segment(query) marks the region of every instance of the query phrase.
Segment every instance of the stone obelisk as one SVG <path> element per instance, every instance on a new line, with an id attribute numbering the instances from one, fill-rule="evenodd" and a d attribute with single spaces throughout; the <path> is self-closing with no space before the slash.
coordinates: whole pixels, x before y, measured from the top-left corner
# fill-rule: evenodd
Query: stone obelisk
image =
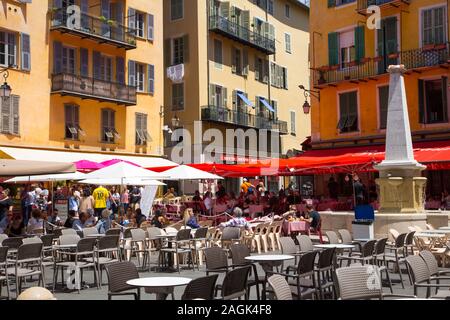
<path id="1" fill-rule="evenodd" d="M 388 69 L 390 76 L 389 100 L 387 120 L 385 160 L 375 167 L 380 173 L 380 178 L 376 180 L 380 188 L 380 213 L 424 213 L 424 191 L 426 182 L 426 178 L 422 177 L 421 173 L 426 167 L 417 162 L 414 158 L 405 87 L 404 80 L 404 74 L 406 70 L 403 65 L 391 65 Z"/>

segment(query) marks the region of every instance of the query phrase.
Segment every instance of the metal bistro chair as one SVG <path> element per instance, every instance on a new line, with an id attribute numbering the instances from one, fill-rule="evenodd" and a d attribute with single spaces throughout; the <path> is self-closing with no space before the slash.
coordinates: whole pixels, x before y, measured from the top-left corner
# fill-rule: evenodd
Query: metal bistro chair
<path id="1" fill-rule="evenodd" d="M 136 300 L 140 300 L 140 287 L 137 288 L 126 283 L 127 281 L 139 278 L 139 274 L 136 266 L 132 262 L 126 261 L 110 264 L 106 266 L 106 270 L 108 278 L 108 300 L 112 300 L 112 296 L 127 295 L 133 295 Z M 135 291 L 137 292 L 130 292 Z"/>
<path id="2" fill-rule="evenodd" d="M 105 236 L 99 239 L 96 246 L 95 251 L 95 262 L 97 266 L 99 283 L 100 289 L 102 285 L 103 273 L 103 268 L 106 268 L 107 265 L 114 263 L 121 262 L 121 258 L 119 244 L 119 236 L 115 235 Z"/>
<path id="3" fill-rule="evenodd" d="M 391 293 L 393 293 L 393 289 L 392 284 L 387 266 L 387 263 L 385 253 L 386 244 L 388 240 L 388 238 L 382 238 L 377 241 L 375 245 L 373 257 L 373 264 L 377 266 L 379 270 L 381 276 L 383 271 L 385 272 L 388 282 Z"/>
<path id="4" fill-rule="evenodd" d="M 299 245 L 300 253 L 302 254 L 313 251 L 321 251 L 321 249 L 319 249 L 315 248 L 312 242 L 310 237 L 306 235 L 297 235 L 297 238 L 296 236 Z"/>
<path id="5" fill-rule="evenodd" d="M 7 261 L 8 247 L 0 247 L 0 299 L 4 299 L 5 298 L 9 300 L 10 298 L 10 290 L 9 281 L 7 273 L 7 269 L 8 263 Z M 2 282 L 5 281 L 6 283 L 7 296 L 6 297 L 2 296 Z"/>
<path id="6" fill-rule="evenodd" d="M 298 248 L 294 241 L 291 237 L 281 237 L 280 240 L 281 246 L 281 250 L 283 255 L 291 255 L 295 257 L 294 264 L 295 265 L 289 265 L 286 269 L 292 268 L 295 269 L 297 265 L 298 257 L 302 255 L 303 254 L 298 251 Z M 283 263 L 283 267 L 284 269 L 284 265 Z"/>
<path id="7" fill-rule="evenodd" d="M 333 295 L 335 292 L 335 288 L 333 279 L 334 259 L 336 248 L 329 248 L 331 249 L 326 249 L 320 252 L 318 262 L 315 270 L 317 274 L 317 280 L 319 287 L 320 298 L 323 300 L 325 295 L 324 292 L 327 289 L 331 289 Z"/>
<path id="8" fill-rule="evenodd" d="M 272 288 L 274 292 L 275 296 L 277 300 L 293 300 L 292 293 L 289 285 L 283 276 L 282 276 L 278 274 L 274 274 L 268 278 L 268 282 Z"/>
<path id="9" fill-rule="evenodd" d="M 8 253 L 8 257 L 14 257 L 17 252 L 18 248 L 22 245 L 23 241 L 23 238 L 21 237 L 9 237 L 11 238 L 7 238 L 2 241 L 2 245 L 3 247 L 7 247 L 9 248 Z"/>
<path id="10" fill-rule="evenodd" d="M 222 284 L 221 297 L 218 299 L 225 300 L 232 300 L 238 298 L 240 301 L 243 296 L 247 299 L 247 280 L 252 266 L 244 266 L 230 271 L 226 274 Z"/>
<path id="11" fill-rule="evenodd" d="M 337 244 L 341 243 L 339 241 L 338 235 L 333 231 L 326 231 L 325 234 L 328 239 L 328 243 L 331 244 Z"/>
<path id="12" fill-rule="evenodd" d="M 218 274 L 213 274 L 215 275 L 206 276 L 198 278 L 193 280 L 187 285 L 185 290 L 182 296 L 181 300 L 192 300 L 196 299 L 213 300 L 214 296 L 215 287 L 218 276 Z"/>
<path id="13" fill-rule="evenodd" d="M 195 232 L 194 236 L 191 240 L 194 253 L 195 262 L 196 262 L 198 270 L 199 270 L 199 265 L 203 263 L 203 249 L 208 246 L 207 245 L 207 240 L 208 228 L 206 227 L 201 227 L 203 228 L 198 228 Z"/>
<path id="14" fill-rule="evenodd" d="M 405 244 L 405 240 L 407 233 L 402 233 L 396 237 L 394 246 L 386 246 L 387 249 L 393 251 L 393 253 L 386 253 L 385 255 L 386 265 L 389 266 L 389 263 L 393 263 L 396 267 L 399 273 L 401 283 L 404 290 L 404 285 L 403 281 L 402 272 L 400 265 L 404 264 L 407 269 L 409 279 L 412 285 L 411 275 L 410 277 L 409 269 L 406 266 L 406 262 L 405 257 L 406 259 Z"/>
<path id="15" fill-rule="evenodd" d="M 407 255 L 412 254 L 410 255 L 414 255 L 414 236 L 416 231 L 412 231 L 408 233 L 405 238 L 405 254 Z M 409 251 L 410 249 L 410 253 Z"/>
<path id="16" fill-rule="evenodd" d="M 222 232 L 221 243 L 221 247 L 224 249 L 228 249 L 232 244 L 241 242 L 240 241 L 241 233 L 241 229 L 238 227 L 225 227 Z"/>
<path id="17" fill-rule="evenodd" d="M 340 260 L 342 266 L 342 261 L 347 261 L 349 265 L 353 262 L 358 262 L 362 264 L 362 265 L 367 264 L 373 264 L 374 256 L 374 251 L 375 245 L 377 241 L 375 240 L 371 240 L 367 242 L 362 246 L 361 252 L 358 252 L 352 253 L 348 256 L 340 256 L 339 255 L 338 260 Z"/>
<path id="18" fill-rule="evenodd" d="M 173 248 L 165 248 L 161 249 L 161 253 L 163 258 L 165 253 L 169 254 L 173 254 L 176 258 L 177 266 L 178 273 L 180 273 L 180 261 L 179 254 L 189 254 L 188 266 L 191 263 L 193 271 L 195 269 L 193 259 L 193 250 L 191 246 L 191 229 L 182 229 L 184 230 L 179 230 L 176 236 L 175 240 L 169 240 L 176 246 Z"/>

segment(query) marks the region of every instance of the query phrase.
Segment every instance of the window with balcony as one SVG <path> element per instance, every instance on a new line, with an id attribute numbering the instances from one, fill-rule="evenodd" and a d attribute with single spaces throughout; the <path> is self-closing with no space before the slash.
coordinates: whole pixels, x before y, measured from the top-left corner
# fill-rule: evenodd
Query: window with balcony
<path id="1" fill-rule="evenodd" d="M 185 37 L 181 37 L 173 39 L 173 57 L 172 62 L 173 60 L 173 65 L 181 64 L 184 63 L 184 43 Z"/>
<path id="2" fill-rule="evenodd" d="M 76 50 L 75 48 L 67 47 L 63 47 L 62 50 L 62 72 L 65 73 L 71 74 L 75 74 L 76 66 Z"/>
<path id="3" fill-rule="evenodd" d="M 184 83 L 176 83 L 172 84 L 172 110 L 175 111 L 184 110 Z"/>
<path id="4" fill-rule="evenodd" d="M 419 111 L 420 123 L 430 124 L 437 123 L 444 123 L 448 122 L 448 77 L 443 77 L 439 79 L 427 80 L 419 80 Z"/>
<path id="5" fill-rule="evenodd" d="M 112 82 L 113 78 L 113 66 L 112 57 L 103 55 L 101 55 L 100 58 L 100 80 L 109 81 L 107 82 Z"/>
<path id="6" fill-rule="evenodd" d="M 0 99 L 0 129 L 1 133 L 6 134 L 15 135 L 19 135 L 19 103 L 20 97 L 16 95 L 12 95 L 6 99 Z"/>
<path id="7" fill-rule="evenodd" d="M 339 121 L 337 127 L 341 133 L 347 133 L 354 132 L 358 131 L 358 120 L 357 91 L 350 92 L 344 93 L 339 94 Z"/>
<path id="8" fill-rule="evenodd" d="M 274 0 L 256 0 L 256 5 L 265 10 L 270 14 L 273 15 L 274 13 Z"/>
<path id="9" fill-rule="evenodd" d="M 385 85 L 387 86 L 382 86 L 378 87 L 378 91 L 379 117 L 379 129 L 386 129 L 387 125 L 387 118 L 389 99 L 389 85 Z"/>
<path id="10" fill-rule="evenodd" d="M 171 18 L 172 22 L 174 20 L 182 19 L 184 14 L 184 5 L 183 1 L 185 0 L 170 0 L 171 2 Z"/>
<path id="11" fill-rule="evenodd" d="M 120 136 L 115 126 L 115 111 L 111 109 L 102 109 L 101 112 L 101 124 L 102 132 L 101 130 L 102 139 L 101 137 L 102 142 L 107 143 L 115 143 L 115 139 L 120 139 Z"/>
<path id="12" fill-rule="evenodd" d="M 147 114 L 140 113 L 136 113 L 136 133 L 135 144 L 138 145 L 144 145 L 148 144 L 146 143 L 152 140 L 148 132 L 147 125 L 147 118 L 148 118 Z"/>
<path id="13" fill-rule="evenodd" d="M 79 122 L 79 106 L 77 105 L 71 104 L 67 104 L 64 106 L 65 110 L 65 139 L 75 140 L 79 140 L 80 135 L 83 136 L 85 135 L 84 131 L 81 128 Z"/>
<path id="14" fill-rule="evenodd" d="M 134 16 L 135 21 L 136 35 L 137 37 L 144 38 L 145 36 L 145 14 L 141 12 L 137 11 L 135 13 L 135 18 Z"/>
<path id="15" fill-rule="evenodd" d="M 274 87 L 284 89 L 288 89 L 288 81 L 287 72 L 288 74 L 287 68 L 278 65 L 274 63 L 271 63 L 271 85 Z"/>
<path id="16" fill-rule="evenodd" d="M 355 61 L 356 56 L 355 45 L 355 35 L 354 30 L 350 30 L 350 31 L 340 33 L 339 35 L 340 55 L 340 64 L 342 68 L 344 68 L 348 66 L 350 62 Z"/>
<path id="17" fill-rule="evenodd" d="M 0 31 L 0 66 L 13 66 L 17 64 L 17 35 L 14 33 Z"/>
<path id="18" fill-rule="evenodd" d="M 222 108 L 227 108 L 227 88 L 214 84 L 210 84 L 210 102 L 209 100 L 210 105 L 215 107 Z"/>
<path id="19" fill-rule="evenodd" d="M 269 61 L 260 57 L 256 56 L 255 57 L 255 80 L 259 81 L 263 83 L 268 83 L 269 75 Z"/>
<path id="20" fill-rule="evenodd" d="M 436 45 L 445 43 L 447 38 L 446 33 L 446 20 L 447 16 L 446 11 L 446 6 L 441 6 L 443 7 L 439 7 L 423 10 L 422 13 L 422 46 Z"/>

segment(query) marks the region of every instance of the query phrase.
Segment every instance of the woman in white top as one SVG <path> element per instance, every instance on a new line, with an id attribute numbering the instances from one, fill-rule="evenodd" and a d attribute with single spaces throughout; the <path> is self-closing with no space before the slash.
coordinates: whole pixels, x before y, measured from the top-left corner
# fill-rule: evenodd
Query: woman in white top
<path id="1" fill-rule="evenodd" d="M 39 230 L 43 232 L 44 228 L 44 221 L 42 218 L 41 211 L 38 209 L 33 209 L 31 213 L 32 217 L 28 222 L 27 228 L 26 230 L 27 234 L 32 234 Z"/>

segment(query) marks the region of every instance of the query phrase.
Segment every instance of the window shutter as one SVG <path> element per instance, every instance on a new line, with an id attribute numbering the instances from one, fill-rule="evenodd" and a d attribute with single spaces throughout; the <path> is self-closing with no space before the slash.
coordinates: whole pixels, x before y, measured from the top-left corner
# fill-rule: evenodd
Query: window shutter
<path id="1" fill-rule="evenodd" d="M 288 89 L 288 70 L 287 68 L 283 68 L 283 80 L 284 82 L 283 87 L 284 89 Z"/>
<path id="2" fill-rule="evenodd" d="M 167 39 L 166 38 L 164 47 L 165 49 L 164 54 L 165 64 L 166 68 L 167 68 L 172 65 L 172 48 L 171 50 L 172 44 L 172 39 Z"/>
<path id="3" fill-rule="evenodd" d="M 269 32 L 268 38 L 271 40 L 275 40 L 275 28 L 272 24 L 268 24 Z"/>
<path id="4" fill-rule="evenodd" d="M 355 28 L 355 45 L 356 57 L 356 61 L 361 61 L 361 59 L 365 57 L 365 28 L 363 25 Z"/>
<path id="5" fill-rule="evenodd" d="M 101 0 L 101 15 L 107 19 L 108 21 L 110 18 L 110 5 L 109 0 Z M 102 22 L 101 26 L 102 34 L 105 35 L 109 35 L 110 27 L 106 22 Z"/>
<path id="6" fill-rule="evenodd" d="M 79 107 L 78 105 L 74 105 L 72 106 L 73 110 L 73 120 L 76 127 L 80 126 L 79 125 Z"/>
<path id="7" fill-rule="evenodd" d="M 12 111 L 11 109 L 12 117 L 12 122 L 11 126 L 12 130 L 12 133 L 16 135 L 19 135 L 19 103 L 20 97 L 15 95 L 10 97 L 10 101 L 12 98 Z"/>
<path id="8" fill-rule="evenodd" d="M 140 113 L 136 113 L 135 122 L 136 120 L 136 135 L 135 144 L 138 145 L 142 144 L 143 141 L 142 136 L 142 116 Z"/>
<path id="9" fill-rule="evenodd" d="M 445 14 L 444 16 L 445 11 L 444 7 L 439 7 L 441 8 L 435 8 L 434 11 L 434 32 L 433 43 L 436 45 L 445 43 Z"/>
<path id="10" fill-rule="evenodd" d="M 81 27 L 84 29 L 88 29 L 89 27 L 88 13 L 89 7 L 88 0 L 81 0 L 80 2 L 81 20 Z"/>
<path id="11" fill-rule="evenodd" d="M 267 60 L 263 60 L 263 82 L 267 84 L 269 80 L 269 61 Z"/>
<path id="12" fill-rule="evenodd" d="M 136 86 L 136 62 L 132 60 L 129 60 L 128 65 L 128 85 L 131 86 Z"/>
<path id="13" fill-rule="evenodd" d="M 292 111 L 290 112 L 291 124 L 291 133 L 295 134 L 296 132 L 296 125 L 295 127 L 296 123 L 296 115 L 294 111 Z"/>
<path id="14" fill-rule="evenodd" d="M 135 21 L 136 10 L 132 8 L 128 8 L 128 28 L 129 28 L 131 32 L 132 29 L 135 33 L 136 26 Z"/>
<path id="15" fill-rule="evenodd" d="M 115 111 L 111 110 L 109 110 L 109 113 L 108 111 L 110 117 L 109 121 L 110 127 L 114 129 L 116 128 L 115 125 Z"/>
<path id="16" fill-rule="evenodd" d="M 102 79 L 101 68 L 101 53 L 97 51 L 94 51 L 93 54 L 93 75 L 94 79 Z"/>
<path id="17" fill-rule="evenodd" d="M 228 107 L 227 102 L 227 88 L 223 87 L 222 88 L 222 106 L 223 108 L 227 108 Z"/>
<path id="18" fill-rule="evenodd" d="M 336 6 L 336 0 L 328 0 L 328 8 L 331 8 Z"/>
<path id="19" fill-rule="evenodd" d="M 245 29 L 249 30 L 250 28 L 250 14 L 249 10 L 244 10 L 246 11 L 242 11 L 241 15 L 242 19 L 242 25 Z M 246 30 L 246 35 L 249 36 L 248 32 Z"/>
<path id="20" fill-rule="evenodd" d="M 12 97 L 8 98 L 10 99 L 0 99 L 2 100 L 1 117 L 2 132 L 5 133 L 10 133 L 10 127 L 11 109 L 11 105 Z"/>
<path id="21" fill-rule="evenodd" d="M 418 84 L 419 86 L 418 91 L 419 101 L 418 105 L 419 109 L 419 123 L 425 124 L 425 100 L 424 102 L 425 95 L 425 91 L 424 84 L 425 84 L 424 80 L 418 80 Z"/>
<path id="22" fill-rule="evenodd" d="M 153 41 L 154 39 L 154 16 L 151 14 L 147 14 L 147 22 L 148 26 L 147 35 L 147 39 Z"/>
<path id="23" fill-rule="evenodd" d="M 142 128 L 144 137 L 146 140 L 147 141 L 151 141 L 151 138 L 149 134 L 148 133 L 147 118 L 147 114 L 142 114 Z"/>
<path id="24" fill-rule="evenodd" d="M 80 75 L 84 77 L 88 77 L 89 73 L 89 58 L 88 49 L 84 48 L 80 48 Z"/>
<path id="25" fill-rule="evenodd" d="M 62 43 L 60 42 L 55 41 L 53 45 L 54 52 L 53 53 L 54 73 L 56 74 L 60 74 L 62 71 Z"/>
<path id="26" fill-rule="evenodd" d="M 21 66 L 22 70 L 27 70 L 28 72 L 31 68 L 31 64 L 30 43 L 30 37 L 28 34 L 22 33 L 21 36 L 21 53 L 22 51 L 21 60 Z"/>
<path id="27" fill-rule="evenodd" d="M 183 63 L 185 63 L 189 62 L 189 37 L 190 36 L 186 35 L 184 36 L 183 37 L 183 56 L 184 60 Z"/>
<path id="28" fill-rule="evenodd" d="M 116 81 L 121 84 L 125 84 L 125 61 L 123 57 L 116 57 Z"/>
<path id="29" fill-rule="evenodd" d="M 216 85 L 212 84 L 210 84 L 209 87 L 210 92 L 209 97 L 209 102 L 210 106 L 217 106 L 216 101 L 216 93 L 215 95 L 216 89 Z"/>
<path id="30" fill-rule="evenodd" d="M 150 65 L 152 64 L 148 65 L 148 69 L 147 73 L 148 77 L 148 93 L 152 94 L 153 95 L 155 91 L 155 69 L 154 65 Z"/>
<path id="31" fill-rule="evenodd" d="M 233 90 L 232 95 L 232 107 L 233 111 L 236 111 L 237 109 L 237 91 L 235 90 Z"/>
<path id="32" fill-rule="evenodd" d="M 121 40 L 121 41 L 125 41 L 124 36 L 124 30 L 122 27 L 124 24 L 124 4 L 120 1 L 115 3 L 116 7 L 116 17 L 115 17 L 118 24 L 118 25 L 115 29 L 114 27 L 116 34 L 117 32 L 117 38 Z"/>
<path id="33" fill-rule="evenodd" d="M 328 34 L 329 57 L 329 65 L 333 66 L 334 65 L 338 65 L 339 63 L 339 46 L 338 33 L 334 32 Z"/>
<path id="34" fill-rule="evenodd" d="M 380 124 L 380 129 L 386 129 L 387 123 L 388 102 L 389 98 L 389 86 L 382 86 L 384 87 L 379 87 L 379 114 L 380 120 L 379 118 Z"/>
<path id="35" fill-rule="evenodd" d="M 285 48 L 286 52 L 291 53 L 291 38 L 290 34 L 286 33 L 285 34 Z"/>
<path id="36" fill-rule="evenodd" d="M 248 52 L 245 48 L 243 51 L 243 61 L 242 74 L 246 76 L 248 75 L 249 68 L 248 53 Z"/>
<path id="37" fill-rule="evenodd" d="M 231 64 L 232 73 L 236 73 L 237 69 L 236 66 L 236 51 L 234 47 L 231 47 L 231 55 L 232 59 Z"/>
<path id="38" fill-rule="evenodd" d="M 255 80 L 260 81 L 260 71 L 259 71 L 261 67 L 261 64 L 259 59 L 258 56 L 255 55 Z"/>
<path id="39" fill-rule="evenodd" d="M 69 126 L 73 124 L 74 122 L 72 109 L 73 107 L 72 105 L 66 104 L 65 107 L 65 122 L 66 126 Z"/>
<path id="40" fill-rule="evenodd" d="M 443 78 L 442 76 L 442 97 L 443 111 L 444 117 L 443 117 L 445 122 L 448 122 L 448 95 L 447 97 L 448 89 L 448 77 L 444 76 Z"/>
<path id="41" fill-rule="evenodd" d="M 220 2 L 220 16 L 224 17 L 228 19 L 230 14 L 230 2 L 226 1 L 227 2 L 223 1 L 225 2 Z"/>

